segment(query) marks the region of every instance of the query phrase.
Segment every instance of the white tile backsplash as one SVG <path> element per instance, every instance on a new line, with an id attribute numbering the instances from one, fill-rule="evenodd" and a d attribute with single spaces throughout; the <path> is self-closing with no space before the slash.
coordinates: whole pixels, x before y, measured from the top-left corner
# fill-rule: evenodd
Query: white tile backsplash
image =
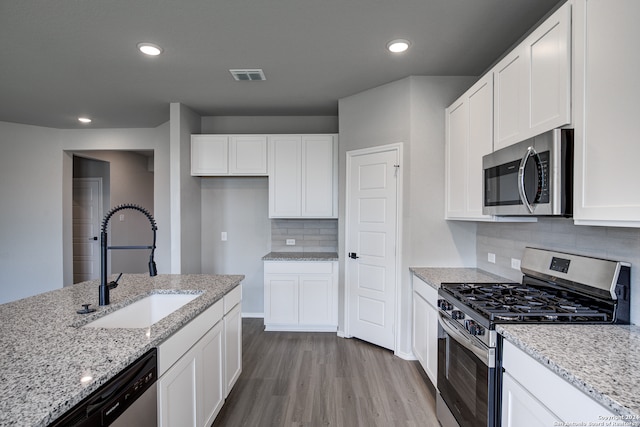
<path id="1" fill-rule="evenodd" d="M 521 273 L 511 268 L 511 258 L 521 259 L 526 246 L 553 250 L 622 261 L 631 262 L 631 319 L 633 324 L 640 324 L 640 274 L 638 273 L 640 265 L 640 229 L 611 227 L 576 226 L 571 219 L 559 218 L 539 218 L 537 223 L 478 223 L 477 228 L 476 251 L 477 267 L 514 281 L 521 281 Z M 488 263 L 488 253 L 495 253 L 496 263 Z"/>

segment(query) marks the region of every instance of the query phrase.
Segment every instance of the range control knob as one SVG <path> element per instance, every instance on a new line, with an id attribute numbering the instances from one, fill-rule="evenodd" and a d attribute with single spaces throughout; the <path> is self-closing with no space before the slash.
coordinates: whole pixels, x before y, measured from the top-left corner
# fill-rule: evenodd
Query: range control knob
<path id="1" fill-rule="evenodd" d="M 438 306 L 441 310 L 448 311 L 452 310 L 453 309 L 453 305 L 447 301 L 443 299 L 439 299 L 437 302 Z"/>
<path id="2" fill-rule="evenodd" d="M 465 327 L 470 334 L 476 336 L 480 335 L 484 335 L 485 331 L 483 327 L 472 320 L 467 320 L 465 323 Z"/>
<path id="3" fill-rule="evenodd" d="M 463 319 L 465 318 L 465 314 L 462 311 L 458 310 L 453 310 L 451 314 L 451 315 L 454 320 Z"/>

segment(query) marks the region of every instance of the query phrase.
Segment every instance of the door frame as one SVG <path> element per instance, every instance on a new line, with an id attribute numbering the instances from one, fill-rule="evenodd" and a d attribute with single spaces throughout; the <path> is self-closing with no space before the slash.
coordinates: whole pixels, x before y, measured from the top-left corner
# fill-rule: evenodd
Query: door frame
<path id="1" fill-rule="evenodd" d="M 76 182 L 97 182 L 99 187 L 98 192 L 99 192 L 98 203 L 99 204 L 98 209 L 99 216 L 96 231 L 100 232 L 101 222 L 100 218 L 102 218 L 104 214 L 103 201 L 103 181 L 102 177 L 81 177 L 75 178 L 75 176 L 72 180 L 72 201 L 74 188 Z M 73 250 L 73 230 L 71 239 L 72 243 L 72 278 L 75 274 L 75 250 Z M 72 214 L 72 231 L 75 224 L 75 220 Z M 96 255 L 100 260 L 100 253 L 98 250 Z M 99 278 L 99 268 L 98 271 L 98 275 L 95 279 Z M 72 284 L 74 281 L 72 279 Z"/>
<path id="2" fill-rule="evenodd" d="M 346 153 L 345 194 L 345 247 L 344 276 L 345 280 L 344 293 L 344 336 L 348 338 L 352 337 L 350 330 L 350 286 L 348 272 L 346 255 L 350 244 L 349 237 L 349 228 L 350 210 L 349 206 L 350 194 L 351 158 L 358 156 L 372 154 L 389 151 L 395 151 L 397 156 L 399 167 L 397 168 L 396 195 L 396 219 L 395 260 L 396 273 L 395 278 L 395 299 L 394 304 L 395 308 L 394 325 L 394 354 L 398 355 L 401 327 L 401 320 L 400 311 L 402 299 L 402 274 L 401 270 L 402 250 L 402 226 L 403 218 L 402 214 L 403 198 L 403 143 L 399 142 L 390 144 L 348 151 Z"/>

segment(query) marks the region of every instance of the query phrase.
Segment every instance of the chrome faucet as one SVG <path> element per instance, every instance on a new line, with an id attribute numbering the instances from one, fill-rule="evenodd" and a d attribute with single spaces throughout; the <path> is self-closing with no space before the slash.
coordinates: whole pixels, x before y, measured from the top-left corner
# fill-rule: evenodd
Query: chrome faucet
<path id="1" fill-rule="evenodd" d="M 106 214 L 102 223 L 101 232 L 101 281 L 99 289 L 99 306 L 109 305 L 110 301 L 109 294 L 109 290 L 118 286 L 118 281 L 122 275 L 122 272 L 115 281 L 107 282 L 107 253 L 109 249 L 151 249 L 148 266 L 150 276 L 157 276 L 157 270 L 154 258 L 154 253 L 156 246 L 156 234 L 157 228 L 156 223 L 152 215 L 145 209 L 137 205 L 131 204 L 122 204 L 112 209 Z M 131 209 L 136 210 L 144 214 L 150 222 L 153 233 L 153 244 L 150 246 L 107 246 L 107 231 L 108 223 L 112 216 L 117 212 L 126 209 Z"/>

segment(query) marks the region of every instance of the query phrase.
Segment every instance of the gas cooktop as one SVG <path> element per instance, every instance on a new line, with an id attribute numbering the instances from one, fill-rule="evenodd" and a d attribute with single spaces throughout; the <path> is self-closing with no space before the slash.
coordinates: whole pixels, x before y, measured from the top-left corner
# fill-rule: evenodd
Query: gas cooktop
<path id="1" fill-rule="evenodd" d="M 529 285 L 525 286 L 517 283 L 443 283 L 441 289 L 454 297 L 457 301 L 474 310 L 490 321 L 495 322 L 590 322 L 598 323 L 611 322 L 613 318 L 613 311 L 610 304 L 563 290 L 550 288 L 540 288 Z"/>

